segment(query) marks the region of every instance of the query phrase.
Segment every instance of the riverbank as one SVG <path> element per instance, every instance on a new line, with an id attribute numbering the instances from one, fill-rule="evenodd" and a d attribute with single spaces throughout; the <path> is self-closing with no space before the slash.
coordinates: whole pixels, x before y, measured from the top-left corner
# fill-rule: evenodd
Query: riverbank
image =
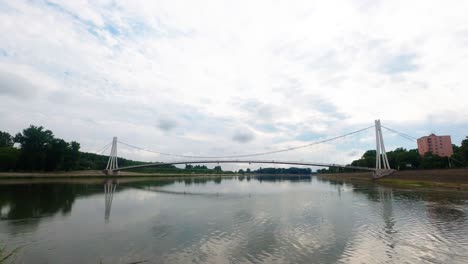
<path id="1" fill-rule="evenodd" d="M 203 173 L 148 173 L 126 172 L 120 172 L 118 176 L 114 176 L 106 175 L 101 171 L 97 170 L 85 170 L 81 171 L 57 172 L 0 172 L 0 179 L 30 179 L 53 178 L 103 178 L 126 177 L 186 177 L 209 176 L 219 175 L 226 176 L 231 176 L 236 174 L 230 173 L 220 173 L 222 174 L 215 173 L 211 174 Z"/>
<path id="2" fill-rule="evenodd" d="M 329 174 L 318 174 L 317 177 L 321 179 L 334 181 L 347 182 L 369 181 L 373 181 L 383 185 L 387 185 L 391 187 L 402 188 L 408 188 L 443 189 L 468 191 L 468 168 L 463 168 L 461 169 L 449 169 L 427 170 L 419 170 L 397 171 L 390 175 L 376 180 L 372 178 L 372 172 L 343 173 Z"/>

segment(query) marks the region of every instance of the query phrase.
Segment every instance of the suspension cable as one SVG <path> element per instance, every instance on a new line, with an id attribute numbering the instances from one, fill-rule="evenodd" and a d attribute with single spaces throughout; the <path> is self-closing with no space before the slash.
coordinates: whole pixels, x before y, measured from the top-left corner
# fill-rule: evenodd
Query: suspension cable
<path id="1" fill-rule="evenodd" d="M 104 153 L 105 149 L 106 151 L 112 143 L 112 142 L 108 144 L 103 147 L 94 153 L 96 154 L 100 153 L 100 154 Z"/>
<path id="2" fill-rule="evenodd" d="M 197 158 L 195 159 L 202 158 L 204 159 L 209 158 L 239 158 L 265 155 L 278 153 L 285 152 L 320 144 L 324 143 L 349 136 L 369 129 L 374 127 L 374 125 L 358 130 L 339 136 L 334 137 L 300 146 L 293 147 L 272 151 L 256 153 L 239 155 L 223 156 L 199 156 L 183 155 L 167 153 L 156 151 L 154 151 L 142 148 L 126 143 L 119 141 L 118 142 L 127 146 L 144 151 L 153 153 L 161 155 L 168 156 L 187 158 Z"/>
<path id="3" fill-rule="evenodd" d="M 382 127 L 406 139 L 412 141 L 417 141 L 417 139 L 411 136 L 406 134 L 390 128 L 384 126 L 380 126 Z"/>

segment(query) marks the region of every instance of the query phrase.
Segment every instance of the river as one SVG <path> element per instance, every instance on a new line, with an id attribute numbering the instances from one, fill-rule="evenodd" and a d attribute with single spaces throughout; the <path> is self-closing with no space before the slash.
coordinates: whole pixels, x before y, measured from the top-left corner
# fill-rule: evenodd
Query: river
<path id="1" fill-rule="evenodd" d="M 246 177 L 165 179 L 142 179 L 129 182 L 123 179 L 111 181 L 97 180 L 93 181 L 31 182 L 22 183 L 7 181 L 0 182 L 0 241 L 6 248 L 3 254 L 19 248 L 9 260 L 18 263 L 133 263 L 143 261 L 142 263 L 435 263 L 468 263 L 468 194 L 433 191 L 398 190 L 373 184 L 338 184 L 307 176 L 259 177 Z"/>

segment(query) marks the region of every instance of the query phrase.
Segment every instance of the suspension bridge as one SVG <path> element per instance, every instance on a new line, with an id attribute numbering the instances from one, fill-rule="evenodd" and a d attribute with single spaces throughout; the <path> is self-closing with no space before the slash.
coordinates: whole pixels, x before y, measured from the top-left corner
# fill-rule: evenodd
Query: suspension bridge
<path id="1" fill-rule="evenodd" d="M 130 170 L 140 168 L 155 167 L 167 165 L 200 164 L 244 163 L 245 164 L 268 164 L 295 165 L 315 167 L 329 167 L 368 171 L 373 172 L 373 178 L 379 178 L 389 175 L 395 171 L 390 166 L 386 152 L 382 131 L 382 127 L 390 131 L 408 139 L 414 140 L 414 138 L 390 128 L 382 126 L 380 120 L 375 120 L 375 125 L 361 129 L 342 135 L 305 145 L 272 151 L 248 154 L 241 155 L 221 156 L 195 156 L 167 153 L 149 150 L 118 141 L 117 137 L 114 137 L 112 143 L 108 144 L 106 149 L 112 145 L 107 165 L 103 172 L 107 175 L 118 176 L 120 171 Z M 253 157 L 290 151 L 313 146 L 336 140 L 342 138 L 370 129 L 375 127 L 376 153 L 376 162 L 375 167 L 365 167 L 348 165 L 331 163 L 314 162 L 294 161 L 270 160 L 263 159 L 261 160 L 251 158 Z M 147 163 L 138 165 L 118 167 L 117 148 L 118 143 L 144 151 L 152 152 L 159 155 L 170 156 L 180 158 L 184 159 L 167 162 Z"/>

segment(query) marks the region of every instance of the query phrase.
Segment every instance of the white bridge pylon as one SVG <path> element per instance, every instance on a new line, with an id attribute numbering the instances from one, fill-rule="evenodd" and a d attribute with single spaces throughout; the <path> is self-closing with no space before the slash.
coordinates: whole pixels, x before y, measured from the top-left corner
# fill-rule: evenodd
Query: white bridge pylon
<path id="1" fill-rule="evenodd" d="M 317 166 L 324 167 L 333 167 L 360 170 L 373 171 L 373 178 L 379 178 L 393 173 L 395 170 L 391 169 L 389 163 L 385 148 L 381 127 L 380 120 L 375 120 L 376 146 L 376 164 L 375 168 L 360 167 L 348 165 L 330 164 L 311 162 L 297 162 L 285 161 L 263 160 L 249 160 L 227 159 L 221 157 L 215 159 L 203 160 L 193 160 L 157 163 L 151 163 L 139 165 L 122 167 L 118 168 L 117 147 L 117 137 L 113 137 L 112 146 L 108 162 L 106 168 L 103 172 L 107 175 L 118 175 L 121 170 L 149 167 L 154 167 L 164 165 L 168 165 L 204 163 L 262 163 L 292 165 Z M 365 130 L 365 128 L 348 134 L 347 135 Z M 259 154 L 253 154 L 252 156 L 256 156 Z M 366 128 L 366 129 L 373 128 L 371 127 Z M 171 155 L 170 153 L 165 155 Z M 243 156 L 249 156 L 248 154 Z"/>
<path id="2" fill-rule="evenodd" d="M 390 174 L 394 172 L 390 167 L 388 159 L 386 152 L 383 138 L 382 133 L 380 120 L 375 120 L 375 124 L 376 146 L 376 167 L 374 173 L 374 178 L 379 178 Z"/>
<path id="3" fill-rule="evenodd" d="M 106 168 L 104 172 L 108 175 L 110 174 L 114 175 L 118 175 L 119 173 L 118 167 L 117 148 L 117 137 L 113 137 L 111 151 L 108 162 Z"/>

